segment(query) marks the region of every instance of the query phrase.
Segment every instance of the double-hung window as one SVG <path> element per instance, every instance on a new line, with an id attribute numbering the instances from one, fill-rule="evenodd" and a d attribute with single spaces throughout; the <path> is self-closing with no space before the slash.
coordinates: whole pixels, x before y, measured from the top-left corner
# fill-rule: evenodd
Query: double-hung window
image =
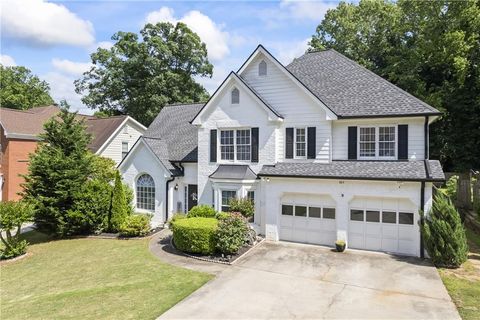
<path id="1" fill-rule="evenodd" d="M 396 126 L 379 126 L 377 127 L 359 127 L 359 157 L 369 159 L 383 159 L 387 158 L 391 159 L 396 157 Z"/>
<path id="2" fill-rule="evenodd" d="M 251 129 L 239 129 L 237 130 L 221 130 L 220 135 L 220 150 L 221 160 L 238 161 L 251 161 Z"/>
<path id="3" fill-rule="evenodd" d="M 295 158 L 305 158 L 306 156 L 306 129 L 304 128 L 296 128 L 295 131 L 295 144 L 294 142 L 295 148 Z"/>
<path id="4" fill-rule="evenodd" d="M 228 212 L 230 207 L 230 202 L 231 200 L 236 198 L 236 191 L 224 190 L 221 193 L 221 210 L 224 212 Z"/>

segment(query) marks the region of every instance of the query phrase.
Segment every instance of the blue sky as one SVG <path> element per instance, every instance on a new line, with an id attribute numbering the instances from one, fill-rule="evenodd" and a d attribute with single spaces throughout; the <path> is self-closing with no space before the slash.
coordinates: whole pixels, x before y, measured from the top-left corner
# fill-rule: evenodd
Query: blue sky
<path id="1" fill-rule="evenodd" d="M 218 1 L 48 1 L 40 0 L 1 0 L 1 62 L 5 65 L 22 65 L 27 67 L 40 77 L 50 83 L 52 96 L 57 101 L 64 98 L 70 102 L 75 110 L 85 113 L 93 112 L 81 104 L 80 97 L 75 94 L 73 83 L 90 65 L 89 55 L 98 47 L 111 47 L 111 36 L 118 31 L 138 32 L 146 22 L 168 21 L 172 22 L 183 21 L 198 34 L 207 45 L 210 60 L 214 66 L 214 76 L 210 79 L 198 79 L 211 94 L 230 71 L 238 68 L 259 43 L 263 44 L 284 64 L 289 63 L 293 58 L 302 54 L 307 47 L 307 42 L 328 9 L 336 6 L 339 1 L 250 1 L 240 2 Z"/>

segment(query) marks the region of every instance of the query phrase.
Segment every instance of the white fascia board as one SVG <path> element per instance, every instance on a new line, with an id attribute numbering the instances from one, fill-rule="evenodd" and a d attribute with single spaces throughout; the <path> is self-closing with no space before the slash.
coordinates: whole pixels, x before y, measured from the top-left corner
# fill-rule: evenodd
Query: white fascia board
<path id="1" fill-rule="evenodd" d="M 326 112 L 326 120 L 337 120 L 338 118 L 336 114 L 331 110 L 311 92 L 307 89 L 303 83 L 302 83 L 295 77 L 272 55 L 260 44 L 257 48 L 237 72 L 240 75 L 261 52 L 265 56 L 276 66 L 309 97 Z"/>

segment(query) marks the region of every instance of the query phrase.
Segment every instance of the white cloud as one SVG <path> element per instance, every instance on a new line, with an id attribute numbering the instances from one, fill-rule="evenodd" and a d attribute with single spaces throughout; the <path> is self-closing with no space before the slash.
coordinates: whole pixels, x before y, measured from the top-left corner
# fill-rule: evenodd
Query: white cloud
<path id="1" fill-rule="evenodd" d="M 59 59 L 55 58 L 53 59 L 52 60 L 52 64 L 55 69 L 65 74 L 73 75 L 78 76 L 89 70 L 92 64 L 91 63 L 75 62 L 65 59 Z"/>
<path id="2" fill-rule="evenodd" d="M 8 67 L 12 66 L 16 66 L 16 62 L 15 61 L 12 57 L 8 55 L 2 55 L 4 54 L 0 55 L 0 62 L 3 66 Z"/>
<path id="3" fill-rule="evenodd" d="M 83 105 L 81 101 L 81 96 L 75 92 L 73 83 L 76 78 L 75 76 L 63 74 L 59 72 L 49 72 L 40 77 L 50 84 L 50 93 L 53 99 L 58 102 L 64 98 L 71 106 L 71 111 L 78 111 L 83 114 L 92 114 L 93 110 L 90 109 Z"/>
<path id="4" fill-rule="evenodd" d="M 288 9 L 290 13 L 294 18 L 299 19 L 307 19 L 314 20 L 320 22 L 327 10 L 336 7 L 338 4 L 338 2 L 326 1 L 305 1 L 287 0 L 283 0 L 280 4 L 280 8 L 284 8 Z"/>
<path id="5" fill-rule="evenodd" d="M 282 64 L 286 65 L 293 61 L 293 59 L 298 57 L 304 54 L 308 47 L 308 42 L 312 39 L 309 38 L 299 41 L 278 42 L 270 44 L 271 48 L 276 52 L 275 56 Z"/>
<path id="6" fill-rule="evenodd" d="M 182 22 L 186 24 L 191 29 L 200 36 L 201 40 L 206 44 L 209 58 L 217 61 L 224 58 L 230 51 L 228 46 L 229 36 L 229 32 L 223 31 L 224 26 L 216 23 L 207 16 L 200 12 L 195 10 L 187 12 L 182 18 L 178 19 L 174 17 L 174 10 L 168 7 L 163 7 L 158 10 L 149 13 L 146 18 L 146 23 L 156 23 L 161 21 L 165 21 L 173 23 Z"/>
<path id="7" fill-rule="evenodd" d="M 1 26 L 3 30 L 3 34 L 7 36 L 21 41 L 29 45 L 36 46 L 51 46 L 61 44 L 88 47 L 95 42 L 93 25 L 90 21 L 82 19 L 62 5 L 43 1 L 44 0 L 2 0 Z"/>

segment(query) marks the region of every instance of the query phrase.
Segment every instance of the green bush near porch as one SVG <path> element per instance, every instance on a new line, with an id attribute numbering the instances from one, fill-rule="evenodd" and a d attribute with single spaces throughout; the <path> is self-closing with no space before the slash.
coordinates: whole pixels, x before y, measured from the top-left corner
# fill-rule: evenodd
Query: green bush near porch
<path id="1" fill-rule="evenodd" d="M 173 234 L 173 240 L 175 245 L 179 250 L 191 253 L 212 254 L 215 250 L 215 236 L 218 225 L 218 220 L 214 218 L 193 217 L 195 218 L 182 219 L 176 220 L 171 222 L 171 227 Z"/>

